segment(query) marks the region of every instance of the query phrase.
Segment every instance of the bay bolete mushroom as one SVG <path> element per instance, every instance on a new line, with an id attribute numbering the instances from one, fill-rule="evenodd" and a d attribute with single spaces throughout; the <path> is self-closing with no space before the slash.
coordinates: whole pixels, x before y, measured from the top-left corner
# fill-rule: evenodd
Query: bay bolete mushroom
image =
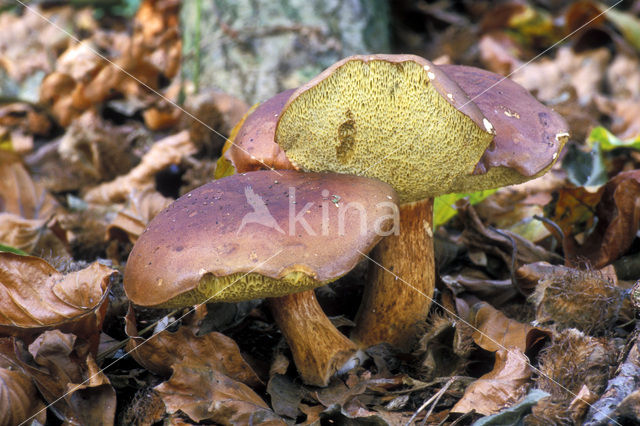
<path id="1" fill-rule="evenodd" d="M 276 142 L 282 147 L 291 163 L 302 170 L 347 173 L 377 178 L 391 184 L 398 193 L 402 205 L 400 209 L 400 234 L 385 238 L 372 253 L 375 262 L 393 272 L 373 266 L 371 284 L 367 286 L 351 338 L 365 347 L 385 341 L 405 350 L 411 349 L 417 335 L 416 325 L 426 319 L 433 295 L 435 278 L 432 233 L 432 197 L 453 192 L 468 192 L 522 182 L 540 175 L 550 168 L 568 137 L 568 127 L 562 118 L 539 102 L 514 82 L 487 77 L 483 70 L 470 78 L 466 69 L 439 67 L 424 59 L 413 55 L 370 55 L 349 57 L 333 65 L 293 93 L 284 107 L 276 128 Z M 523 155 L 528 146 L 537 153 L 532 156 Z M 527 114 L 536 115 L 521 120 Z"/>
<path id="2" fill-rule="evenodd" d="M 227 162 L 239 173 L 268 169 L 294 169 L 285 154 L 274 141 L 275 129 L 279 115 L 294 90 L 290 89 L 279 93 L 262 103 L 253 106 L 243 119 L 237 125 L 225 146 L 222 160 Z"/>
<path id="3" fill-rule="evenodd" d="M 269 169 L 295 169 L 274 139 L 276 124 L 282 109 L 294 90 L 286 90 L 261 103 L 254 105 L 234 128 L 223 150 L 223 154 L 218 161 L 215 175 L 217 179 L 237 173 Z M 313 318 L 325 317 L 315 322 L 314 332 L 323 343 L 325 353 L 343 354 L 352 353 L 356 346 L 338 330 L 325 315 L 317 300 L 314 290 L 307 290 L 301 292 L 270 299 L 268 304 L 281 329 L 287 330 L 285 334 L 297 342 L 299 352 L 303 352 L 302 344 L 309 340 L 295 338 L 297 333 L 306 333 L 307 329 L 298 327 L 298 318 L 304 318 L 308 312 L 314 312 Z M 318 365 L 317 370 L 325 372 L 324 376 L 328 377 L 335 368 L 334 361 L 336 357 L 326 356 L 321 361 L 328 362 L 328 365 Z M 353 358 L 353 364 L 360 361 L 361 351 Z M 280 316 L 281 311 L 289 313 L 286 318 Z M 315 347 L 304 348 L 304 351 L 314 351 Z M 351 364 L 347 362 L 345 369 Z M 303 312 L 296 313 L 297 309 Z"/>
<path id="4" fill-rule="evenodd" d="M 234 175 L 205 184 L 180 198 L 153 219 L 132 250 L 125 269 L 124 284 L 127 295 L 134 304 L 153 307 L 181 307 L 208 302 L 239 301 L 265 297 L 277 297 L 302 292 L 328 283 L 347 273 L 393 226 L 396 195 L 391 186 L 376 180 L 346 175 L 281 171 L 261 171 Z M 295 363 L 304 381 L 319 386 L 326 385 L 331 375 L 352 358 L 357 349 L 348 339 L 340 334 L 327 336 L 317 331 L 327 329 L 327 317 L 312 306 L 304 306 L 305 298 L 292 298 L 297 304 L 273 302 L 272 311 L 291 349 Z M 348 347 L 347 351 L 336 353 L 334 347 Z M 344 339 L 339 344 L 328 339 Z"/>

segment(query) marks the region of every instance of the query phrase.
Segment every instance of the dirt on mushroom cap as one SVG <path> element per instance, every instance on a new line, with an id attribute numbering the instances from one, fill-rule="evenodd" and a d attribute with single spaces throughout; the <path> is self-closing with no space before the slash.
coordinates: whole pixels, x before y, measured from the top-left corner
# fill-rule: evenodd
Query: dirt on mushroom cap
<path id="1" fill-rule="evenodd" d="M 230 176 L 207 184 L 180 198 L 154 219 L 135 245 L 128 260 L 124 280 L 126 293 L 134 303 L 146 306 L 177 306 L 178 302 L 185 305 L 201 302 L 215 295 L 210 301 L 234 301 L 283 295 L 325 284 L 347 273 L 380 239 L 393 225 L 396 194 L 390 186 L 380 181 L 349 175 L 306 173 L 283 171 L 261 171 Z"/>
<path id="2" fill-rule="evenodd" d="M 491 124 L 468 98 L 462 89 L 433 64 L 420 57 L 409 55 L 354 56 L 335 64 L 295 92 L 286 105 L 276 128 L 276 140 L 285 151 L 291 162 L 305 170 L 350 173 L 377 178 L 389 183 L 398 191 L 401 201 L 414 201 L 450 192 L 451 186 L 458 176 L 471 174 L 493 137 Z"/>

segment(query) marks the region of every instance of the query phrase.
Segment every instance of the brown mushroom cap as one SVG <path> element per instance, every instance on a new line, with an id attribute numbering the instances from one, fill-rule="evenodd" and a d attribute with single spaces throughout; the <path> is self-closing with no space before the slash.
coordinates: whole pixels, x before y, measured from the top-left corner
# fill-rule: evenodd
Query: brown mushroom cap
<path id="1" fill-rule="evenodd" d="M 441 70 L 429 61 L 414 55 L 374 55 L 349 57 L 333 65 L 294 93 L 285 106 L 277 125 L 275 138 L 293 164 L 305 170 L 350 173 L 377 178 L 389 183 L 398 191 L 401 201 L 414 201 L 450 192 L 450 188 L 458 176 L 471 174 L 493 137 L 493 127 L 462 89 Z"/>
<path id="2" fill-rule="evenodd" d="M 230 176 L 204 185 L 180 198 L 154 218 L 135 245 L 129 257 L 124 276 L 125 291 L 130 300 L 139 305 L 165 307 L 187 306 L 205 301 L 234 301 L 280 296 L 326 284 L 347 273 L 380 239 L 381 233 L 392 228 L 396 194 L 390 186 L 380 181 L 349 175 L 307 173 L 284 171 L 261 171 Z M 294 219 L 301 216 L 311 229 L 310 233 L 301 222 Z M 289 196 L 295 190 L 295 201 Z M 323 233 L 322 223 L 328 224 Z"/>
<path id="3" fill-rule="evenodd" d="M 226 158 L 241 172 L 252 171 L 270 168 L 279 169 L 294 169 L 284 153 L 274 140 L 276 125 L 284 106 L 295 89 L 290 89 L 276 95 L 256 107 L 246 118 L 233 139 L 232 144 L 225 153 Z"/>
<path id="4" fill-rule="evenodd" d="M 477 166 L 473 176 L 460 178 L 458 191 L 462 192 L 493 188 L 525 181 L 543 174 L 555 161 L 569 136 L 569 127 L 565 120 L 558 114 L 535 99 L 528 91 L 518 84 L 500 75 L 474 67 L 455 65 L 442 65 L 438 67 L 458 84 L 480 109 L 486 118 L 493 124 L 495 131 L 494 143 L 485 152 Z"/>

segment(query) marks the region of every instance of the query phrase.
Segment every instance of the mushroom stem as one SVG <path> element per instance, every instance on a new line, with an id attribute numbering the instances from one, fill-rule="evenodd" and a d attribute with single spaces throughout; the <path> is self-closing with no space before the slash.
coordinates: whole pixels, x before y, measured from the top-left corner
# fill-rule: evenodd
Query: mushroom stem
<path id="1" fill-rule="evenodd" d="M 326 386 L 331 376 L 343 368 L 349 361 L 353 361 L 357 351 L 356 345 L 339 331 L 329 320 L 318 303 L 313 289 L 281 297 L 268 299 L 268 303 L 273 316 L 290 347 L 297 370 L 305 383 L 317 386 Z"/>
<path id="2" fill-rule="evenodd" d="M 435 271 L 432 224 L 433 198 L 417 202 L 400 205 L 400 235 L 391 235 L 382 240 L 371 253 L 372 260 L 369 283 L 366 287 L 356 319 L 356 325 L 351 334 L 351 339 L 360 346 L 365 348 L 383 342 L 387 342 L 403 351 L 410 351 L 418 338 L 420 325 L 427 317 L 435 286 Z"/>

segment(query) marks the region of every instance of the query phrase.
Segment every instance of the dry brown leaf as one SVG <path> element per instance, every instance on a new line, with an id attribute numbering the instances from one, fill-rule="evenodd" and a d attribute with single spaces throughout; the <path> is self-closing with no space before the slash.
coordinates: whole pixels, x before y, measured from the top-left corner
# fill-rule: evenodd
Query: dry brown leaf
<path id="1" fill-rule="evenodd" d="M 18 156 L 5 151 L 0 157 L 0 243 L 20 249 L 24 251 L 52 258 L 58 257 L 68 259 L 69 255 L 64 238 L 58 227 L 54 218 L 60 208 L 54 198 L 38 183 L 34 182 Z"/>
<path id="2" fill-rule="evenodd" d="M 568 93 L 571 89 L 576 92 L 579 105 L 583 106 L 590 103 L 595 95 L 601 91 L 601 86 L 604 80 L 604 74 L 611 56 L 606 48 L 593 49 L 584 52 L 576 53 L 569 47 L 559 47 L 555 59 L 543 58 L 517 70 L 510 78 L 530 91 L 535 92 L 537 98 L 543 102 L 549 102 L 559 99 L 563 93 Z"/>
<path id="3" fill-rule="evenodd" d="M 479 302 L 474 305 L 470 312 L 470 323 L 475 330 L 472 336 L 476 344 L 486 350 L 493 352 L 503 349 L 515 348 L 522 352 L 527 351 L 527 334 L 536 327 L 508 318 L 500 311 L 485 302 Z"/>
<path id="4" fill-rule="evenodd" d="M 637 57 L 621 54 L 617 54 L 607 69 L 607 84 L 611 91 L 612 98 L 620 99 L 640 99 L 640 61 Z"/>
<path id="5" fill-rule="evenodd" d="M 236 381 L 217 371 L 204 366 L 193 366 L 185 364 L 177 364 L 173 366 L 174 373 L 169 380 L 154 388 L 162 397 L 169 413 L 176 413 L 179 409 L 195 421 L 211 420 L 226 425 L 254 424 L 283 425 L 287 424 L 271 411 L 265 403 L 252 389 L 240 382 Z"/>
<path id="6" fill-rule="evenodd" d="M 482 376 L 468 387 L 462 399 L 458 401 L 451 411 L 455 413 L 466 413 L 472 410 L 484 415 L 491 415 L 513 405 L 526 394 L 529 387 L 532 373 L 528 358 L 520 351 L 515 348 L 508 351 L 502 350 L 496 351 L 496 358 L 494 367 L 492 371 Z"/>
<path id="7" fill-rule="evenodd" d="M 0 255 L 0 332 L 25 338 L 45 329 L 57 328 L 69 330 L 89 340 L 94 339 L 97 348 L 99 333 L 107 306 L 107 297 L 110 277 L 117 272 L 97 262 L 82 270 L 65 275 L 60 273 L 43 259 L 30 256 L 21 256 L 3 251 Z"/>
<path id="8" fill-rule="evenodd" d="M 513 264 L 516 269 L 521 264 L 531 263 L 539 261 L 559 262 L 562 258 L 553 252 L 549 251 L 542 247 L 511 231 L 494 229 L 484 224 L 480 219 L 474 207 L 464 200 L 457 202 L 459 218 L 464 224 L 465 228 L 459 241 L 471 250 L 477 250 L 500 257 L 508 267 Z M 515 253 L 516 258 L 512 259 Z"/>
<path id="9" fill-rule="evenodd" d="M 578 243 L 572 234 L 565 231 L 564 249 L 568 261 L 579 262 L 587 259 L 594 268 L 601 268 L 622 256 L 629 248 L 634 239 L 640 225 L 640 170 L 635 170 L 620 173 L 608 182 L 599 192 L 601 196 L 595 210 L 598 221 L 595 228 L 582 244 Z"/>
<path id="10" fill-rule="evenodd" d="M 116 399 L 115 391 L 111 386 L 108 379 L 95 363 L 89 351 L 89 346 L 71 334 L 65 334 L 56 329 L 41 334 L 29 347 L 28 352 L 20 346 L 16 346 L 17 359 L 24 371 L 32 377 L 46 401 L 54 404 L 55 411 L 72 424 L 112 425 L 115 419 Z"/>
<path id="11" fill-rule="evenodd" d="M 196 149 L 190 139 L 187 131 L 183 131 L 174 135 L 169 136 L 155 143 L 142 159 L 142 161 L 127 174 L 119 177 L 112 181 L 98 186 L 88 191 L 84 197 L 87 202 L 98 203 L 117 203 L 124 202 L 128 194 L 134 191 L 142 191 L 154 185 L 154 178 L 156 173 L 173 164 L 179 164 L 182 159 L 195 153 Z"/>
<path id="12" fill-rule="evenodd" d="M 49 222 L 38 219 L 25 219 L 17 215 L 8 213 L 0 213 L 0 243 L 6 245 L 40 256 L 47 259 L 54 259 L 64 261 L 70 261 L 71 259 L 67 246 L 59 236 L 52 231 L 58 229 L 56 222 Z"/>
<path id="13" fill-rule="evenodd" d="M 195 368 L 201 368 L 219 372 L 250 386 L 258 386 L 262 383 L 256 374 L 243 358 L 237 345 L 232 339 L 218 332 L 211 332 L 202 336 L 195 336 L 190 328 L 182 327 L 174 333 L 164 330 L 148 339 L 138 338 L 133 311 L 131 307 L 126 317 L 126 333 L 132 339 L 128 342 L 127 349 L 138 363 L 156 374 L 168 376 L 176 365 L 185 365 Z"/>
<path id="14" fill-rule="evenodd" d="M 52 9 L 42 10 L 36 5 L 32 5 L 38 14 L 26 10 L 24 14 L 4 13 L 0 14 L 0 26 L 3 30 L 3 35 L 0 39 L 0 69 L 4 68 L 12 80 L 20 82 L 37 71 L 50 71 L 50 55 L 69 43 L 69 37 L 44 19 L 54 20 L 55 24 L 73 31 L 73 22 L 78 20 L 72 7 L 61 7 Z M 42 14 L 45 19 L 37 15 Z"/>
<path id="15" fill-rule="evenodd" d="M 522 50 L 513 39 L 503 32 L 497 31 L 485 34 L 479 40 L 478 45 L 481 59 L 486 68 L 501 75 L 509 75 L 512 70 L 521 66 L 522 62 L 519 58 L 522 54 Z"/>
<path id="16" fill-rule="evenodd" d="M 564 235 L 574 235 L 592 226 L 595 207 L 601 198 L 602 194 L 602 187 L 597 191 L 590 191 L 583 187 L 571 187 L 558 190 L 556 199 L 551 213 L 549 218 L 562 229 Z"/>
<path id="17" fill-rule="evenodd" d="M 96 31 L 91 38 L 72 46 L 57 60 L 55 73 L 56 78 L 46 78 L 41 89 L 41 101 L 52 105 L 52 112 L 62 126 L 66 127 L 81 113 L 107 100 L 118 97 L 144 99 L 150 100 L 148 88 L 158 90 L 162 81 L 173 78 L 179 69 L 181 53 L 181 41 L 178 25 L 179 2 L 172 0 L 155 1 L 151 0 L 142 3 L 134 20 L 133 33 L 129 36 L 101 31 Z M 107 57 L 108 61 L 100 58 L 98 52 Z"/>
<path id="18" fill-rule="evenodd" d="M 611 98 L 603 96 L 597 96 L 595 99 L 599 111 L 611 117 L 612 122 L 610 128 L 612 133 L 623 140 L 628 139 L 632 140 L 640 136 L 640 99 L 629 99 Z"/>
<path id="19" fill-rule="evenodd" d="M 13 359 L 13 339 L 3 337 L 0 341 L 0 425 L 16 425 L 26 421 L 34 416 L 43 425 L 46 420 L 46 412 L 45 407 L 40 398 L 37 390 L 29 375 L 24 373 Z"/>
<path id="20" fill-rule="evenodd" d="M 158 192 L 149 187 L 141 191 L 135 191 L 128 195 L 127 205 L 121 210 L 117 214 L 107 228 L 107 239 L 122 238 L 134 243 L 147 226 L 151 219 L 170 204 L 173 200 L 163 196 Z"/>
<path id="21" fill-rule="evenodd" d="M 45 136 L 51 131 L 52 123 L 46 114 L 31 104 L 22 102 L 17 102 L 4 105 L 0 105 L 0 134 L 6 133 L 10 133 L 11 146 L 12 150 L 20 154 L 24 154 L 30 151 L 33 147 L 33 135 Z"/>
<path id="22" fill-rule="evenodd" d="M 20 161 L 18 156 L 4 151 L 0 157 L 0 212 L 6 212 L 15 214 L 27 219 L 49 219 L 59 207 L 54 198 L 45 190 L 43 186 L 33 181 L 29 173 Z"/>

